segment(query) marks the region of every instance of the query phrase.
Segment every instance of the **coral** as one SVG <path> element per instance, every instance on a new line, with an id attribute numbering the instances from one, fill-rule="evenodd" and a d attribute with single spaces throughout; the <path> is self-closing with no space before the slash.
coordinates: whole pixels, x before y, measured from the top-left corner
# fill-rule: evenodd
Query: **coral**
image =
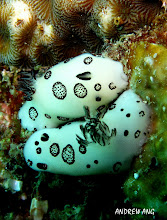
<path id="1" fill-rule="evenodd" d="M 12 15 L 12 11 L 11 7 L 10 7 L 4 3 L 3 2 L 0 8 L 0 62 L 9 63 L 15 63 L 19 56 L 19 49 L 14 40 L 11 36 L 12 36 L 14 31 L 10 29 L 9 20 L 9 19 Z"/>
<path id="2" fill-rule="evenodd" d="M 23 1 L 15 0 L 7 0 L 3 2 L 0 12 L 0 19 L 1 23 L 0 28 L 0 46 L 1 50 L 0 55 L 0 62 L 17 66 L 21 65 L 25 66 L 44 65 L 53 65 L 66 58 L 72 57 L 81 54 L 84 49 L 91 51 L 99 51 L 102 44 L 102 42 L 96 35 L 89 26 L 90 11 L 94 1 L 72 1 L 70 5 L 68 1 L 37 1 L 21 0 Z"/>
<path id="3" fill-rule="evenodd" d="M 61 0 L 59 1 L 53 1 L 53 17 L 52 21 L 54 25 L 56 33 L 58 34 L 56 34 L 60 39 L 61 40 L 56 40 L 55 44 L 59 46 L 59 41 L 61 42 L 62 48 L 60 51 L 66 52 L 63 58 L 61 59 L 67 58 L 73 56 L 79 55 L 82 51 L 84 49 L 91 52 L 99 52 L 100 50 L 100 46 L 103 44 L 101 40 L 97 38 L 96 34 L 91 28 L 89 24 L 90 24 L 91 17 L 91 11 L 94 0 L 86 0 L 78 1 L 76 0 L 70 1 L 70 5 L 68 0 Z M 76 48 L 75 50 L 72 48 Z"/>
<path id="4" fill-rule="evenodd" d="M 31 6 L 39 19 L 39 20 L 47 22 L 51 19 L 51 13 L 52 9 L 51 11 L 52 5 L 52 0 L 23 0 L 27 2 L 30 6 L 31 4 Z"/>
<path id="5" fill-rule="evenodd" d="M 98 0 L 94 3 L 92 11 L 93 9 L 92 17 L 93 17 L 91 25 L 93 29 L 101 38 L 105 38 L 118 37 L 118 35 L 125 33 L 129 33 L 142 27 L 145 25 L 150 25 L 156 15 L 158 15 L 162 9 L 161 8 L 162 3 L 158 0 L 153 1 L 141 0 L 128 0 L 130 1 L 122 0 L 109 0 L 100 1 L 102 0 Z"/>
<path id="6" fill-rule="evenodd" d="M 120 0 L 100 1 L 102 0 L 84 0 L 80 1 L 74 0 L 70 1 L 70 5 L 68 0 L 61 0 L 57 1 L 53 0 L 45 0 L 39 1 L 35 0 L 31 1 L 27 0 L 7 0 L 2 2 L 2 6 L 0 12 L 0 19 L 1 23 L 0 28 L 0 46 L 1 50 L 0 55 L 0 62 L 17 66 L 21 65 L 26 66 L 45 65 L 53 65 L 62 60 L 79 55 L 85 50 L 90 52 L 99 53 L 102 51 L 103 46 L 107 39 L 117 37 L 121 34 L 133 32 L 145 25 L 150 25 L 156 16 L 164 12 L 161 1 L 155 0 L 152 2 L 145 0 L 141 0 L 137 1 L 133 0 L 128 1 Z M 5 44 L 5 47 L 1 46 Z"/>
<path id="7" fill-rule="evenodd" d="M 31 202 L 30 211 L 30 213 L 31 217 L 35 220 L 41 220 L 43 219 L 43 215 L 47 213 L 48 209 L 48 202 L 47 200 L 43 201 L 38 200 L 37 198 L 33 198 Z"/>
<path id="8" fill-rule="evenodd" d="M 45 66 L 53 65 L 58 62 L 58 58 L 57 56 L 58 52 L 54 50 L 54 45 L 55 41 L 54 40 L 55 36 L 54 32 L 53 27 L 51 24 L 43 22 L 37 22 L 37 27 L 36 25 L 33 35 L 34 33 L 31 43 L 30 41 L 29 55 L 32 62 L 32 63 L 37 64 L 41 64 Z"/>
<path id="9" fill-rule="evenodd" d="M 167 148 L 166 129 L 167 125 L 166 116 L 167 102 L 166 98 L 167 82 L 167 74 L 166 65 L 167 49 L 160 45 L 147 43 L 145 42 L 141 42 L 139 43 L 135 43 L 131 45 L 131 59 L 129 59 L 129 64 L 132 72 L 131 75 L 130 85 L 133 90 L 140 95 L 145 102 L 149 103 L 153 110 L 153 131 L 147 143 L 144 147 L 143 153 L 135 160 L 134 167 L 124 185 L 124 190 L 126 194 L 133 206 L 141 208 L 147 208 L 154 209 L 161 216 L 166 216 L 166 204 L 165 204 L 167 193 L 166 165 L 167 163 Z M 134 174 L 138 174 L 138 178 L 134 178 Z"/>

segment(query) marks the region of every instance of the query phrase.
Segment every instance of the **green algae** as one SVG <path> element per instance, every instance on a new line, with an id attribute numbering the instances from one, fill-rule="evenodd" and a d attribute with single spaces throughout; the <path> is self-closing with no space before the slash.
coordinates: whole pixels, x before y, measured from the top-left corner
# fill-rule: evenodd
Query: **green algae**
<path id="1" fill-rule="evenodd" d="M 167 49 L 161 45 L 142 42 L 132 44 L 131 49 L 131 59 L 128 61 L 132 72 L 131 73 L 130 86 L 143 100 L 145 102 L 149 104 L 152 110 L 152 119 L 151 134 L 145 146 L 141 155 L 134 161 L 134 167 L 124 185 L 124 192 L 134 207 L 153 209 L 159 216 L 164 217 L 167 215 Z M 138 174 L 136 179 L 134 173 Z"/>

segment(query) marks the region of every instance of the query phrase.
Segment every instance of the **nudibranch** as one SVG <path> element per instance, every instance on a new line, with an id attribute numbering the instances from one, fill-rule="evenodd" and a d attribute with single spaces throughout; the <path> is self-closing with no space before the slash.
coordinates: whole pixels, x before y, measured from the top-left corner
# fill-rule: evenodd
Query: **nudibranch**
<path id="1" fill-rule="evenodd" d="M 84 53 L 74 58 L 59 63 L 48 70 L 43 76 L 38 78 L 32 82 L 26 81 L 22 81 L 21 83 L 24 87 L 23 89 L 27 95 L 28 100 L 19 111 L 19 118 L 23 127 L 31 131 L 34 130 L 38 130 L 44 128 L 49 128 L 56 127 L 60 124 L 64 123 L 76 118 L 83 117 L 85 114 L 83 106 L 88 106 L 92 116 L 118 97 L 128 85 L 127 77 L 123 71 L 123 65 L 119 62 L 107 57 L 94 56 L 88 53 Z"/>
<path id="2" fill-rule="evenodd" d="M 84 122 L 77 121 L 69 123 L 59 128 L 43 129 L 34 133 L 28 140 L 24 148 L 24 154 L 27 164 L 33 169 L 39 171 L 45 171 L 57 174 L 61 174 L 77 176 L 86 175 L 93 175 L 105 173 L 118 173 L 129 168 L 132 160 L 136 156 L 141 152 L 142 146 L 146 141 L 149 129 L 150 115 L 150 110 L 146 104 L 142 101 L 140 97 L 131 90 L 124 91 L 115 102 L 110 105 L 107 111 L 101 119 L 95 118 L 89 118 L 89 120 Z"/>

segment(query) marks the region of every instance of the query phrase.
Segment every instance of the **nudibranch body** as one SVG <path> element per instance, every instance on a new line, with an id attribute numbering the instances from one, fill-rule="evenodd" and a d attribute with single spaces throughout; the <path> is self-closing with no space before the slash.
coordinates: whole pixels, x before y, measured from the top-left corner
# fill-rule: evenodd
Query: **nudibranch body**
<path id="1" fill-rule="evenodd" d="M 98 111 L 117 98 L 120 93 L 128 86 L 127 77 L 123 72 L 123 68 L 122 64 L 109 58 L 105 58 L 91 55 L 91 54 L 86 53 L 67 61 L 62 62 L 54 66 L 45 73 L 46 74 L 35 81 L 33 91 L 36 91 L 31 97 L 32 101 L 27 101 L 19 111 L 19 116 L 23 127 L 29 130 L 57 127 L 59 125 L 72 119 L 82 117 L 85 115 L 83 106 L 88 106 L 92 117 L 97 111 Z"/>
<path id="2" fill-rule="evenodd" d="M 92 175 L 106 173 L 116 173 L 125 170 L 129 167 L 134 156 L 136 156 L 141 152 L 142 146 L 145 142 L 147 137 L 148 129 L 150 118 L 150 111 L 147 105 L 131 90 L 127 90 L 121 95 L 114 104 L 111 104 L 103 118 L 99 120 L 95 126 L 90 129 L 85 129 L 92 125 L 87 122 L 82 122 L 76 121 L 65 125 L 60 128 L 44 129 L 36 132 L 30 137 L 25 146 L 24 153 L 25 158 L 28 165 L 35 170 L 40 171 L 45 171 L 57 174 L 64 174 L 76 176 L 85 175 Z M 102 139 L 103 145 L 101 142 Z"/>

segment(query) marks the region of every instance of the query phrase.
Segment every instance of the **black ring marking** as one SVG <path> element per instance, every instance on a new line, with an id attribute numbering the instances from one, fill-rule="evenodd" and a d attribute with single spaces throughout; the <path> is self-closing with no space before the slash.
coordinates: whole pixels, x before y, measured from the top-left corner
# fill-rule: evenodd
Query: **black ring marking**
<path id="1" fill-rule="evenodd" d="M 139 114 L 140 118 L 141 117 L 145 116 L 145 112 L 144 111 L 140 111 Z"/>
<path id="2" fill-rule="evenodd" d="M 46 72 L 44 76 L 44 77 L 46 80 L 50 78 L 52 74 L 52 72 L 50 70 Z"/>
<path id="3" fill-rule="evenodd" d="M 93 58 L 91 57 L 86 57 L 84 60 L 84 64 L 89 65 L 93 60 Z"/>
<path id="4" fill-rule="evenodd" d="M 37 155 L 38 154 L 41 154 L 42 150 L 39 146 L 36 150 Z"/>
<path id="5" fill-rule="evenodd" d="M 53 143 L 50 147 L 50 151 L 51 155 L 55 157 L 60 153 L 60 149 L 58 144 L 57 143 Z"/>
<path id="6" fill-rule="evenodd" d="M 87 150 L 85 146 L 81 145 L 79 147 L 79 152 L 82 154 L 86 154 Z"/>
<path id="7" fill-rule="evenodd" d="M 29 112 L 29 116 L 34 122 L 35 120 L 38 116 L 38 112 L 37 111 L 34 107 L 30 107 Z"/>
<path id="8" fill-rule="evenodd" d="M 122 165 L 122 163 L 120 162 L 116 162 L 113 166 L 113 170 L 114 172 L 118 172 L 120 168 Z"/>
<path id="9" fill-rule="evenodd" d="M 86 97 L 87 93 L 87 90 L 83 84 L 79 83 L 77 83 L 74 87 L 74 93 L 78 98 L 82 98 Z"/>
<path id="10" fill-rule="evenodd" d="M 140 135 L 141 131 L 139 130 L 137 130 L 134 135 L 135 138 L 138 138 Z"/>
<path id="11" fill-rule="evenodd" d="M 116 89 L 116 87 L 112 81 L 109 85 L 109 89 L 112 90 Z"/>
<path id="12" fill-rule="evenodd" d="M 74 163 L 75 161 L 75 153 L 73 147 L 71 145 L 67 145 L 64 149 L 63 147 L 62 154 L 62 158 L 64 162 L 70 165 Z"/>
<path id="13" fill-rule="evenodd" d="M 51 116 L 47 114 L 44 114 L 44 115 L 47 119 L 51 119 Z"/>
<path id="14" fill-rule="evenodd" d="M 53 94 L 57 99 L 61 99 L 62 100 L 66 97 L 67 93 L 67 90 L 65 86 L 60 82 L 57 82 L 53 84 L 52 89 Z"/>
<path id="15" fill-rule="evenodd" d="M 100 91 L 101 89 L 101 84 L 97 83 L 98 84 L 95 84 L 94 88 L 96 91 Z"/>

